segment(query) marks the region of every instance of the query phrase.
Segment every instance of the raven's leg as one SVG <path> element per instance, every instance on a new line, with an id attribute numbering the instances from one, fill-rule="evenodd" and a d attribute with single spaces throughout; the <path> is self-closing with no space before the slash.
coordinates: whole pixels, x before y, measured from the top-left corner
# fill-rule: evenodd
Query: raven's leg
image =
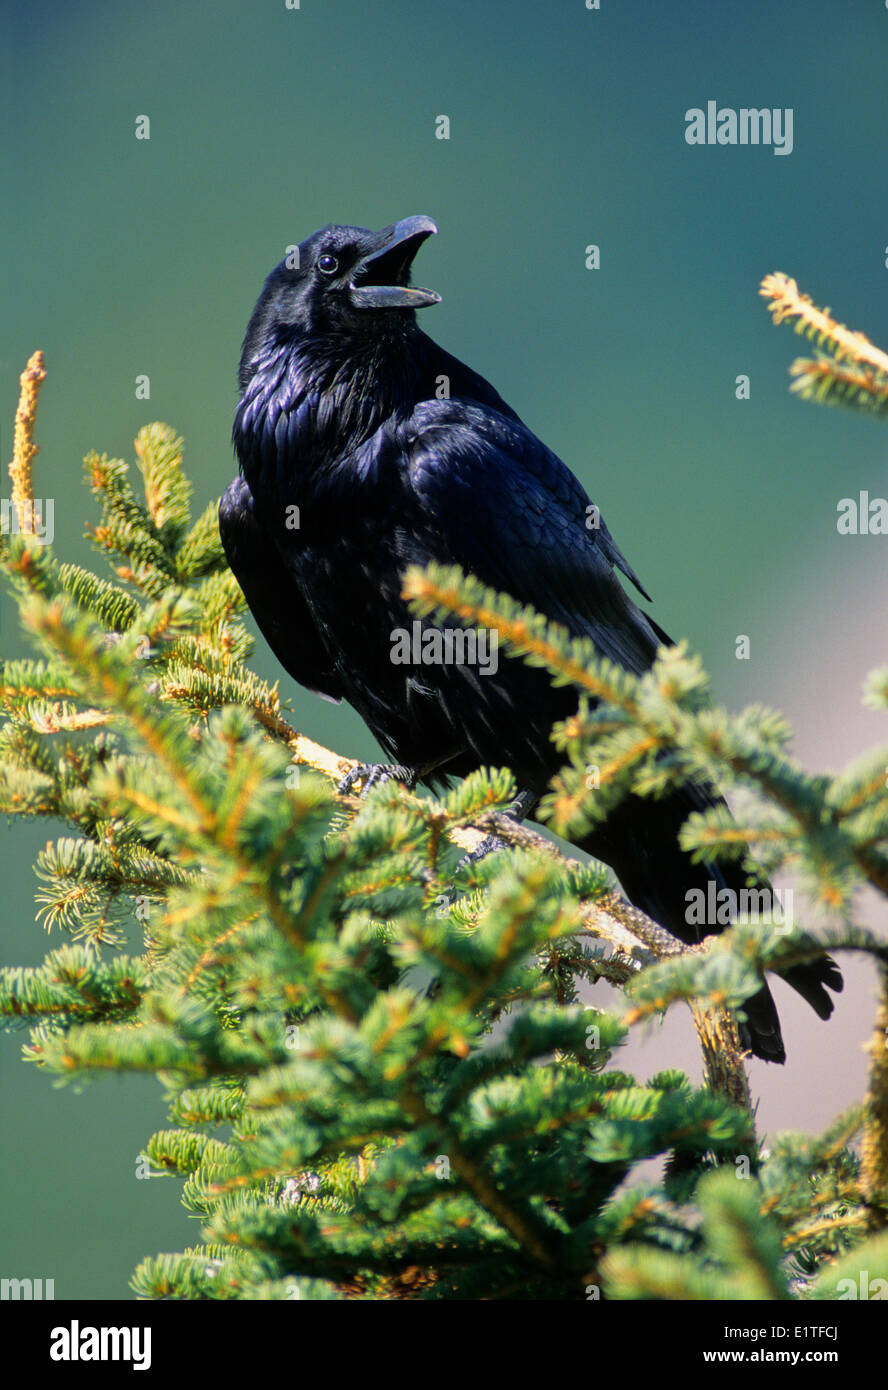
<path id="1" fill-rule="evenodd" d="M 419 777 L 417 771 L 404 765 L 394 764 L 358 763 L 339 782 L 336 789 L 339 794 L 349 794 L 358 782 L 362 783 L 361 794 L 362 796 L 373 787 L 394 779 L 404 784 L 408 789 L 412 789 Z"/>
<path id="2" fill-rule="evenodd" d="M 458 861 L 457 870 L 464 870 L 475 864 L 492 852 L 508 848 L 507 842 L 494 834 L 485 837 L 475 849 L 464 856 Z M 519 823 L 532 814 L 540 800 L 538 795 L 528 790 L 519 793 L 505 814 Z"/>

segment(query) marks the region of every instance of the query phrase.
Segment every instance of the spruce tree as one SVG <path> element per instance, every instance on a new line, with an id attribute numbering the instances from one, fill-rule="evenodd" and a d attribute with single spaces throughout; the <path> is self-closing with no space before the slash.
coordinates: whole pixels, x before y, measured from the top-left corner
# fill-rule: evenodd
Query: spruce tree
<path id="1" fill-rule="evenodd" d="M 155 1299 L 568 1299 L 822 1300 L 888 1295 L 888 944 L 859 920 L 855 894 L 863 883 L 888 895 L 888 749 L 877 749 L 835 776 L 809 774 L 790 756 L 787 721 L 760 706 L 732 714 L 713 705 L 702 663 L 680 644 L 640 678 L 615 667 L 550 622 L 455 570 L 410 571 L 405 586 L 415 612 L 495 629 L 502 646 L 578 689 L 579 711 L 553 732 L 565 764 L 540 813 L 566 838 L 585 830 L 630 792 L 651 797 L 693 775 L 746 793 L 747 819 L 731 821 L 720 808 L 690 817 L 682 841 L 699 858 L 733 857 L 804 882 L 817 930 L 746 919 L 698 947 L 684 947 L 615 892 L 603 867 L 562 857 L 551 841 L 506 816 L 516 789 L 508 769 L 482 769 L 439 797 L 388 782 L 359 797 L 334 790 L 353 763 L 292 728 L 276 689 L 252 672 L 244 602 L 221 552 L 214 499 L 195 517 L 180 438 L 164 423 L 145 426 L 134 443 L 140 486 L 125 461 L 90 453 L 85 479 L 101 510 L 90 536 L 109 574 L 62 562 L 36 532 L 32 481 L 37 394 L 46 370 L 38 353 L 23 374 L 13 459 L 11 521 L 1 560 L 36 657 L 3 663 L 0 802 L 7 815 L 48 819 L 57 835 L 38 858 L 40 916 L 61 938 L 40 967 L 0 973 L 0 999 L 7 1021 L 31 1025 L 24 1058 L 57 1078 L 76 1079 L 110 1071 L 152 1072 L 169 1098 L 169 1128 L 146 1138 L 145 1163 L 182 1177 L 182 1203 L 200 1222 L 200 1240 L 183 1252 L 148 1254 L 132 1276 L 137 1297 Z M 868 954 L 881 986 L 870 1046 L 870 1087 L 818 1137 L 786 1133 L 761 1152 L 734 1020 L 767 971 L 810 960 L 824 949 Z M 818 400 L 886 410 L 888 360 L 775 276 L 763 283 L 776 311 L 819 337 L 818 359 L 794 368 L 798 390 Z M 682 1002 L 691 1005 L 706 1066 L 703 1087 L 673 1069 L 639 1081 L 618 1065 L 627 1031 Z M 624 988 L 625 1006 L 610 1012 L 580 1002 L 579 987 L 603 978 Z M 462 857 L 493 829 L 510 847 L 473 864 Z M 888 667 L 870 678 L 868 703 L 888 706 Z M 660 1159 L 660 1179 L 639 1179 L 638 1165 Z"/>

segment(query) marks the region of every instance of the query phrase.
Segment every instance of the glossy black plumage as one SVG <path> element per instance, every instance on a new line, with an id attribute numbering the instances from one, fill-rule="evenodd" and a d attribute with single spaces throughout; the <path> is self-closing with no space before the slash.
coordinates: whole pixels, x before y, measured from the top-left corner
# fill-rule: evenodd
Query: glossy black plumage
<path id="1" fill-rule="evenodd" d="M 497 674 L 482 675 L 474 664 L 401 666 L 391 661 L 393 630 L 410 629 L 414 620 L 400 596 L 408 564 L 454 563 L 595 643 L 596 650 L 635 673 L 646 671 L 667 635 L 632 600 L 616 571 L 643 589 L 575 476 L 525 425 L 490 384 L 420 331 L 413 309 L 437 301 L 432 292 L 408 288 L 409 268 L 420 243 L 436 228 L 427 218 L 411 218 L 378 232 L 331 225 L 301 243 L 297 267 L 282 263 L 269 276 L 247 329 L 239 373 L 241 395 L 232 432 L 241 470 L 220 504 L 220 530 L 227 555 L 261 630 L 284 667 L 306 687 L 355 706 L 392 760 L 415 769 L 426 782 L 464 774 L 481 764 L 511 767 L 521 789 L 541 795 L 559 763 L 548 733 L 576 704 L 576 692 L 553 686 L 544 672 L 501 657 Z M 628 798 L 582 846 L 614 868 L 628 896 L 683 940 L 697 939 L 685 915 L 686 893 L 713 878 L 719 887 L 745 887 L 740 872 L 694 866 L 677 845 L 678 829 L 690 811 L 713 803 L 705 789 L 691 785 L 659 801 Z M 758 1055 L 780 1061 L 784 1055 L 776 1011 L 766 986 L 748 1005 L 747 1042 Z M 833 1008 L 825 987 L 841 988 L 838 969 L 827 958 L 785 976 L 824 1018 Z"/>

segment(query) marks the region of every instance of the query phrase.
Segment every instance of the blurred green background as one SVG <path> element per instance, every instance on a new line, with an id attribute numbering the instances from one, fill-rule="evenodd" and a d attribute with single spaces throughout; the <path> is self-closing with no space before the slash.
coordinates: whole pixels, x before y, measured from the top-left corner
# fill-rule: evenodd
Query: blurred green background
<path id="1" fill-rule="evenodd" d="M 49 375 L 39 406 L 36 494 L 55 498 L 55 546 L 66 559 L 90 560 L 83 522 L 95 516 L 80 465 L 89 448 L 130 458 L 137 429 L 159 417 L 183 433 L 198 508 L 234 475 L 230 436 L 240 338 L 264 277 L 287 247 L 330 220 L 375 227 L 420 211 L 436 218 L 441 233 L 421 250 L 415 278 L 444 295 L 421 326 L 484 375 L 581 477 L 649 591 L 660 623 L 703 653 L 719 698 L 734 708 L 754 700 L 780 705 L 797 725 L 797 753 L 812 768 L 832 767 L 888 736 L 888 717 L 860 710 L 861 678 L 885 657 L 886 537 L 838 537 L 835 508 L 841 496 L 888 493 L 885 426 L 872 419 L 801 404 L 788 394 L 787 368 L 803 341 L 773 327 L 757 289 L 763 275 L 780 268 L 841 319 L 888 348 L 888 227 L 884 144 L 888 121 L 888 11 L 878 0 L 712 3 L 558 3 L 389 0 L 190 4 L 5 4 L 4 287 L 0 421 L 8 460 L 20 370 L 35 347 L 44 349 Z M 108 1078 L 75 1095 L 20 1063 L 20 1035 L 3 1040 L 2 1276 L 54 1278 L 57 1298 L 123 1297 L 138 1258 L 200 1239 L 179 1204 L 177 1181 L 135 1182 L 135 1155 L 166 1115 L 154 1080 Z M 867 966 L 852 963 L 837 1015 L 827 1027 L 777 984 L 790 1058 L 786 1068 L 751 1067 L 762 1129 L 816 1128 L 861 1094 L 874 988 Z M 3 835 L 3 963 L 36 964 L 49 944 L 34 917 L 33 857 L 55 827 L 12 825 Z M 793 108 L 794 152 L 782 158 L 766 147 L 689 147 L 683 113 L 712 99 L 721 106 Z M 281 684 L 299 728 L 348 755 L 373 757 L 375 744 L 357 717 L 300 691 L 258 643 L 255 667 Z M 700 1073 L 687 1012 L 634 1041 L 624 1064 L 644 1076 L 672 1064 Z M 25 652 L 9 604 L 3 609 L 3 654 Z M 751 661 L 734 660 L 736 635 L 751 637 Z M 584 268 L 587 244 L 601 246 L 601 270 Z M 735 377 L 750 375 L 751 400 L 735 400 Z M 136 400 L 134 378 L 148 373 L 152 398 Z M 137 116 L 150 116 L 150 141 L 134 138 Z M 451 118 L 450 141 L 434 138 L 439 114 Z"/>

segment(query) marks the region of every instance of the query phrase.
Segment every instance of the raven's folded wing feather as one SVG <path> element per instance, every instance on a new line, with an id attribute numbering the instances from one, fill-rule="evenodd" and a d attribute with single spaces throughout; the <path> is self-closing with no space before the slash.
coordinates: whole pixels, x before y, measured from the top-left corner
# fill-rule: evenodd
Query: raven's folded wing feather
<path id="1" fill-rule="evenodd" d="M 259 627 L 278 659 L 291 676 L 309 689 L 331 700 L 339 701 L 343 694 L 340 683 L 305 600 L 292 573 L 283 562 L 274 543 L 257 516 L 250 490 L 244 478 L 238 477 L 231 483 L 220 501 L 219 524 L 223 549 Z"/>
<path id="2" fill-rule="evenodd" d="M 485 408 L 455 401 L 423 402 L 407 424 L 410 488 L 429 519 L 446 539 L 447 556 L 487 584 L 533 606 L 577 637 L 589 637 L 600 653 L 637 674 L 649 668 L 666 635 L 633 602 L 615 572 L 616 567 L 641 586 L 578 480 L 522 423 Z"/>

